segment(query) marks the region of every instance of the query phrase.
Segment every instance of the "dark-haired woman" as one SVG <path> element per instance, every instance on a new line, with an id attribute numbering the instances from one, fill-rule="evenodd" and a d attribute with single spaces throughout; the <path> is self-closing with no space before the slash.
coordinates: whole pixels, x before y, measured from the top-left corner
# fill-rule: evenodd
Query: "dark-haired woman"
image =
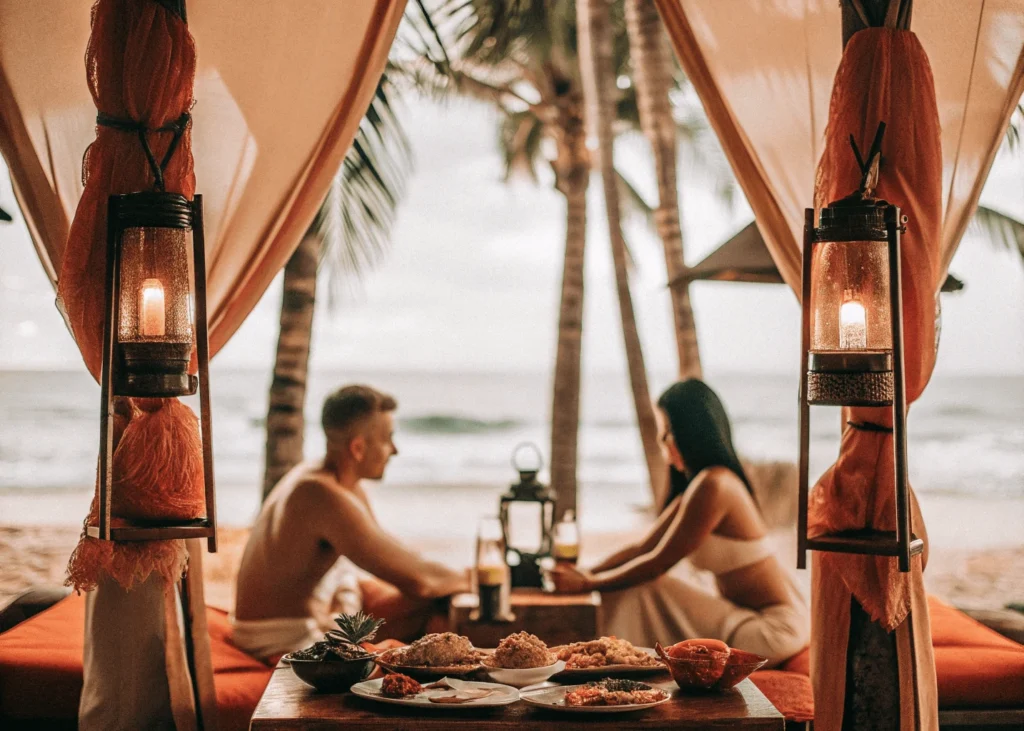
<path id="1" fill-rule="evenodd" d="M 734 448 L 728 419 L 718 396 L 699 379 L 674 384 L 659 398 L 657 412 L 661 445 L 670 466 L 670 493 L 658 520 L 641 540 L 605 558 L 589 570 L 559 566 L 553 576 L 558 591 L 575 592 L 598 589 L 602 592 L 605 633 L 645 646 L 694 638 L 718 638 L 733 647 L 763 655 L 774 665 L 801 651 L 809 641 L 809 612 L 795 582 L 775 558 L 762 516 Z M 714 572 L 719 593 L 714 595 L 668 572 L 686 557 L 696 568 Z"/>

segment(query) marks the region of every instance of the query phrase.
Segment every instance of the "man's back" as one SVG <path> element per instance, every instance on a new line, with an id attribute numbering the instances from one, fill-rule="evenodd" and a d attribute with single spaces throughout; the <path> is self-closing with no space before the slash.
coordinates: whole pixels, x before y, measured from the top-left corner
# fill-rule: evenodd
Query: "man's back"
<path id="1" fill-rule="evenodd" d="M 353 502 L 324 499 L 333 486 L 328 484 L 332 479 L 311 464 L 300 464 L 286 475 L 270 493 L 254 525 L 241 562 L 237 584 L 235 618 L 241 620 L 313 616 L 311 602 L 315 588 L 341 555 L 341 547 L 333 545 L 315 528 L 323 519 L 345 522 L 345 508 Z"/>

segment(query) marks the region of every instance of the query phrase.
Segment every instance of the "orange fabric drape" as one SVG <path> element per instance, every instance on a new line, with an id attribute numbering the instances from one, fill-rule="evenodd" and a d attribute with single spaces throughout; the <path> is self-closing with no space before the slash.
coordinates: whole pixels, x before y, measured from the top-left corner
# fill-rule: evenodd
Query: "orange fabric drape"
<path id="1" fill-rule="evenodd" d="M 840 4 L 837 0 L 805 0 L 796 4 L 768 0 L 655 0 L 682 66 L 699 97 L 755 215 L 759 229 L 786 283 L 799 292 L 803 210 L 813 200 L 815 173 L 822 152 L 833 78 L 842 54 Z M 939 113 L 942 155 L 941 268 L 945 273 L 976 208 L 986 178 L 1005 134 L 1010 117 L 1024 90 L 1024 27 L 1019 0 L 932 0 L 914 5 L 912 28 L 931 57 Z"/>
<path id="2" fill-rule="evenodd" d="M 909 221 L 901 242 L 901 252 L 905 378 L 908 404 L 922 394 L 935 364 L 935 325 L 940 266 L 942 160 L 939 121 L 931 67 L 920 41 L 912 32 L 873 27 L 855 34 L 848 43 L 835 80 L 823 155 L 819 165 L 814 204 L 820 208 L 856 189 L 861 175 L 847 140 L 852 133 L 862 151 L 868 147 L 880 120 L 888 124 L 882 148 L 883 162 L 876 196 L 900 206 Z M 914 558 L 911 573 L 899 573 L 896 558 L 817 553 L 813 557 L 812 590 L 815 609 L 811 649 L 817 728 L 841 729 L 846 663 L 836 661 L 849 638 L 851 596 L 883 627 L 896 633 L 899 662 L 902 729 L 937 728 L 937 692 L 921 556 Z M 869 422 L 892 427 L 892 410 L 885 408 L 843 409 L 844 430 L 837 462 L 820 479 L 811 494 L 807 529 L 811 535 L 863 528 L 895 530 L 895 478 L 892 434 L 854 429 L 847 422 Z M 924 534 L 924 521 L 913 499 L 912 530 Z"/>
<path id="3" fill-rule="evenodd" d="M 868 147 L 880 118 L 890 124 L 883 146 L 884 165 L 878 195 L 902 207 L 910 219 L 902 253 L 906 370 L 909 402 L 924 390 L 935 362 L 935 296 L 972 213 L 1014 107 L 1024 90 L 1024 30 L 1018 4 L 1010 0 L 939 0 L 914 8 L 915 34 L 876 30 L 859 33 L 843 58 L 840 73 L 841 27 L 838 3 L 813 0 L 782 10 L 775 2 L 752 0 L 739 13 L 733 4 L 708 0 L 656 0 L 682 65 L 699 96 L 757 218 L 762 235 L 785 281 L 799 292 L 802 210 L 813 201 L 819 206 L 854 191 L 860 177 L 846 138 L 852 131 L 863 151 Z M 904 728 L 933 728 L 936 722 L 935 678 L 922 580 L 922 559 L 915 558 L 911 574 L 899 575 L 893 560 L 815 554 L 812 611 L 817 727 L 832 729 L 841 726 L 851 597 L 856 597 L 873 617 L 896 631 Z M 811 532 L 867 527 L 894 528 L 892 437 L 847 429 L 836 465 L 824 476 L 811 498 Z M 887 415 L 869 410 L 845 411 L 842 419 L 888 423 Z M 925 528 L 916 499 L 912 499 L 912 529 L 921 536 Z M 814 186 L 818 163 L 823 174 Z"/>
<path id="4" fill-rule="evenodd" d="M 405 0 L 307 0 L 285 4 L 276 0 L 227 0 L 189 4 L 189 28 L 200 50 L 196 68 L 192 138 L 196 174 L 204 197 L 210 349 L 214 356 L 231 338 L 289 257 L 314 216 L 348 150 L 376 88 L 405 7 Z M 40 12 L 37 4 L 16 0 L 0 0 L 0 148 L 9 166 L 15 193 L 46 271 L 56 285 L 71 219 L 82 194 L 82 153 L 93 139 L 96 110 L 81 74 L 82 53 L 88 41 L 91 0 L 66 0 Z"/>
<path id="5" fill-rule="evenodd" d="M 341 4 L 325 0 L 296 4 L 250 0 L 244 3 L 197 4 L 189 10 L 189 27 L 204 52 L 191 62 L 189 84 L 195 81 L 196 116 L 189 134 L 198 159 L 195 166 L 203 186 L 207 245 L 207 292 L 211 354 L 216 354 L 240 325 L 290 255 L 317 210 L 371 100 L 404 9 L 405 0 L 354 0 Z M 120 83 L 121 73 L 89 76 L 89 86 L 82 84 L 80 58 L 88 39 L 91 0 L 71 0 L 44 13 L 17 0 L 0 0 L 0 148 L 8 162 L 15 190 L 43 264 L 58 289 L 89 371 L 98 374 L 99 301 L 90 282 L 102 265 L 102 251 L 76 248 L 65 257 L 70 215 L 84 194 L 90 208 L 107 193 L 143 189 L 148 174 L 137 139 L 110 160 L 106 143 L 133 135 L 95 126 L 96 102 L 106 90 L 95 85 Z M 106 100 L 100 110 L 119 118 L 145 111 L 150 128 L 160 125 L 173 101 L 159 95 L 159 82 L 149 88 L 156 96 Z M 135 79 L 153 69 L 153 58 L 134 46 L 126 49 L 125 64 L 137 57 L 142 65 L 125 67 Z M 76 224 L 75 238 L 88 226 L 101 231 L 106 207 Z M 191 154 L 180 191 L 190 197 L 195 186 Z M 159 159 L 171 135 L 148 135 Z M 97 135 L 85 163 L 91 189 L 83 188 L 82 153 Z M 178 177 L 174 167 L 187 159 L 176 153 L 167 177 Z M 142 5 L 155 18 L 160 3 Z M 117 188 L 101 182 L 117 177 Z M 137 412 L 125 404 L 125 416 Z"/>
<path id="6" fill-rule="evenodd" d="M 158 130 L 176 121 L 183 122 L 192 105 L 196 63 L 196 46 L 183 20 L 159 3 L 133 0 L 98 0 L 92 14 L 92 32 L 86 55 L 86 77 L 97 111 L 113 119 L 143 125 L 154 160 L 163 162 L 176 133 Z M 82 164 L 84 188 L 64 251 L 58 283 L 59 303 L 89 371 L 99 379 L 103 347 L 107 252 L 107 202 L 110 195 L 156 189 L 157 179 L 138 134 L 97 124 L 95 141 L 88 147 Z M 195 413 L 175 399 L 119 399 L 112 471 L 116 493 L 111 512 L 114 518 L 144 517 L 193 518 L 205 515 L 201 440 Z M 120 544 L 89 538 L 84 533 L 69 563 L 69 583 L 81 590 L 93 589 L 106 574 L 128 589 L 154 572 L 170 583 L 181 577 L 187 557 L 183 540 Z M 191 198 L 195 189 L 190 129 L 187 124 L 161 173 L 164 190 Z M 98 501 L 95 497 L 86 525 L 98 523 Z"/>

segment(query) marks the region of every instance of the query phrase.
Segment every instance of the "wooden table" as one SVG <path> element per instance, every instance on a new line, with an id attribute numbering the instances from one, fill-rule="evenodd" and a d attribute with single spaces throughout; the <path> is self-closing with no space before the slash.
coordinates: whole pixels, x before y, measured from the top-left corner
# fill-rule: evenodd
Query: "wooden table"
<path id="1" fill-rule="evenodd" d="M 519 631 L 527 631 L 540 637 L 550 646 L 588 640 L 601 635 L 601 599 L 598 591 L 581 594 L 553 594 L 531 589 L 514 589 L 509 597 L 514 620 L 506 622 L 481 622 L 471 619 L 479 604 L 475 594 L 459 594 L 452 597 L 449 610 L 449 631 L 468 637 L 476 647 L 494 648 L 502 638 Z"/>
<path id="2" fill-rule="evenodd" d="M 740 728 L 749 731 L 783 731 L 784 718 L 748 678 L 731 691 L 712 695 L 682 695 L 668 677 L 647 682 L 676 694 L 672 701 L 643 712 L 601 715 L 572 714 L 535 708 L 521 701 L 507 706 L 484 709 L 415 709 L 379 703 L 350 694 L 319 694 L 298 679 L 287 666 L 278 666 L 252 718 L 251 731 L 272 731 L 327 728 L 432 731 L 553 731 L 568 728 L 582 728 L 604 731 L 627 729 L 666 729 Z"/>

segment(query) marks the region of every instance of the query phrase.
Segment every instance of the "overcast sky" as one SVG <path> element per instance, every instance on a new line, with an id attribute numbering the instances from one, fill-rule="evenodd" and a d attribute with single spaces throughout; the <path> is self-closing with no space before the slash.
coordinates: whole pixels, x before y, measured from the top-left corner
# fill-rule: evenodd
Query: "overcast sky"
<path id="1" fill-rule="evenodd" d="M 476 371 L 546 371 L 552 367 L 563 247 L 564 205 L 547 181 L 503 183 L 494 119 L 486 109 L 460 102 L 445 108 L 424 101 L 405 104 L 403 117 L 416 157 L 415 171 L 401 208 L 390 254 L 357 291 L 328 311 L 325 296 L 317 313 L 313 359 L 315 368 Z M 1014 257 L 969 234 L 961 246 L 950 270 L 967 282 L 965 292 L 943 296 L 943 332 L 937 373 L 1024 373 L 1024 266 Z M 799 312 L 794 296 L 784 286 L 699 283 L 692 288 L 702 357 L 709 372 L 754 370 L 784 373 L 796 370 L 799 359 Z M 0 205 L 15 215 L 15 224 L 0 224 L 0 369 L 80 368 L 80 357 L 53 304 L 54 296 L 35 255 L 4 169 L 0 169 Z M 617 305 L 598 185 L 592 185 L 587 257 L 584 368 L 598 372 L 624 369 Z M 675 367 L 663 258 L 655 236 L 633 223 L 628 233 L 636 262 L 633 292 L 649 369 L 667 373 Z M 688 263 L 693 264 L 752 218 L 742 196 L 731 211 L 718 204 L 700 180 L 684 185 L 683 198 Z M 267 369 L 272 363 L 280 295 L 279 279 L 216 361 L 231 367 Z M 1000 157 L 982 201 L 1024 219 L 1024 157 Z M 652 177 L 643 160 L 627 148 L 623 156 L 636 181 Z"/>

